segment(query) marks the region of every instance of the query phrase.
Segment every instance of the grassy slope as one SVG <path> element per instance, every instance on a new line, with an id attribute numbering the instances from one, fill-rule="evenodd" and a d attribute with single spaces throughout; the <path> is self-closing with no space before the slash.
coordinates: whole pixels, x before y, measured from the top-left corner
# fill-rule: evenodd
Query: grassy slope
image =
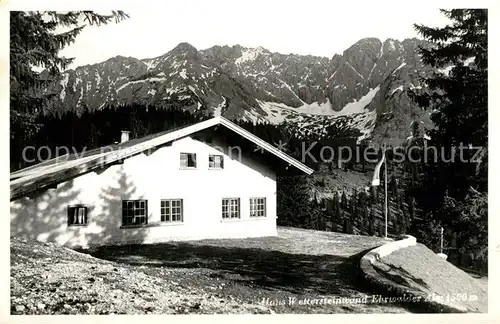
<path id="1" fill-rule="evenodd" d="M 421 244 L 414 246 L 398 250 L 374 264 L 375 269 L 380 271 L 379 273 L 400 284 L 417 289 L 431 296 L 436 295 L 442 296 L 442 301 L 448 305 L 462 307 L 471 312 L 487 312 L 487 280 L 479 280 L 459 269 L 447 261 L 439 257 L 431 250 Z"/>
<path id="2" fill-rule="evenodd" d="M 138 314 L 151 313 L 268 313 L 272 310 L 277 313 L 337 313 L 408 312 L 405 308 L 392 304 L 274 305 L 262 303 L 268 297 L 270 302 L 286 300 L 290 298 L 362 297 L 367 295 L 356 286 L 356 265 L 359 261 L 357 254 L 382 244 L 384 240 L 379 238 L 294 229 L 279 228 L 279 237 L 229 240 L 212 240 L 144 245 L 104 247 L 89 252 L 100 259 L 51 244 L 11 239 L 11 296 L 12 314 L 95 314 L 118 313 Z"/>

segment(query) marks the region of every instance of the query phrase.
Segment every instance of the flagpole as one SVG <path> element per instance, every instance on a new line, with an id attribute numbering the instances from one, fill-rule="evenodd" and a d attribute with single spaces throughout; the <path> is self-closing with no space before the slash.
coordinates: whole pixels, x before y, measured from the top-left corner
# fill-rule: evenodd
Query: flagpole
<path id="1" fill-rule="evenodd" d="M 385 237 L 387 240 L 388 234 L 388 202 L 387 183 L 387 159 L 385 158 L 384 167 L 384 193 L 385 197 L 384 204 L 385 227 Z M 384 157 L 385 157 L 386 152 L 385 142 L 383 151 Z"/>

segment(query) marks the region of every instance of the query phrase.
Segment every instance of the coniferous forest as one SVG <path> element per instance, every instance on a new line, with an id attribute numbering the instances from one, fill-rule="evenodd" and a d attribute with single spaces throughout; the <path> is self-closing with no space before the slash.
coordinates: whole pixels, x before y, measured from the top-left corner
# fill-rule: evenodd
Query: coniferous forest
<path id="1" fill-rule="evenodd" d="M 431 48 L 420 50 L 423 62 L 437 69 L 453 65 L 448 75 L 436 74 L 423 80 L 429 89 L 408 91 L 421 108 L 432 112 L 433 129 L 425 130 L 431 139 L 423 140 L 424 134 L 416 128 L 412 140 L 403 148 L 398 148 L 406 157 L 411 147 L 416 154 L 422 154 L 428 146 L 438 147 L 437 159 L 417 162 L 396 162 L 391 155 L 387 155 L 388 207 L 389 234 L 393 237 L 403 234 L 415 235 L 418 241 L 439 253 L 441 227 L 444 231 L 444 252 L 455 265 L 487 273 L 488 205 L 487 179 L 488 173 L 488 113 L 487 10 L 456 9 L 442 11 L 454 24 L 441 28 L 414 25 L 422 38 L 437 45 Z M 72 147 L 77 151 L 93 149 L 119 141 L 120 130 L 130 130 L 132 139 L 201 121 L 211 117 L 203 114 L 198 115 L 175 109 L 164 109 L 134 105 L 115 107 L 108 106 L 100 110 L 77 112 L 69 110 L 61 115 L 52 114 L 49 110 L 51 95 L 40 90 L 47 81 L 29 67 L 36 65 L 44 65 L 54 78 L 71 62 L 58 57 L 58 51 L 71 43 L 81 30 L 77 27 L 63 38 L 50 36 L 50 32 L 59 24 L 77 25 L 77 18 L 85 13 L 54 14 L 54 23 L 46 22 L 38 16 L 29 16 L 22 12 L 11 15 L 11 60 L 10 154 L 11 172 L 32 165 L 22 159 L 23 149 L 28 146 L 39 147 L 46 146 L 54 153 L 59 146 Z M 364 156 L 354 156 L 351 160 L 340 165 L 334 161 L 326 163 L 307 159 L 303 162 L 317 171 L 313 176 L 279 177 L 278 182 L 278 221 L 280 225 L 364 235 L 384 236 L 384 187 L 354 186 L 330 190 L 335 178 L 335 170 L 360 173 L 372 176 L 375 163 L 365 161 Z M 303 144 L 307 147 L 312 143 L 295 138 L 291 132 L 278 125 L 238 122 L 238 124 L 271 144 L 287 142 L 286 152 L 301 161 Z M 332 135 L 319 143 L 310 153 L 317 157 L 322 146 L 327 145 L 335 149 L 341 146 L 357 147 L 356 140 Z M 123 18 L 122 14 L 107 17 L 91 14 L 89 22 L 105 24 Z M 482 150 L 467 150 L 465 155 L 475 159 L 462 163 L 458 157 L 464 153 L 455 149 L 461 145 Z M 21 49 L 37 45 L 38 54 L 31 56 L 23 55 Z M 44 43 L 38 46 L 36 37 L 26 37 L 30 34 L 43 35 Z M 475 62 L 465 66 L 464 61 L 472 57 Z M 361 145 L 361 153 L 367 145 Z"/>

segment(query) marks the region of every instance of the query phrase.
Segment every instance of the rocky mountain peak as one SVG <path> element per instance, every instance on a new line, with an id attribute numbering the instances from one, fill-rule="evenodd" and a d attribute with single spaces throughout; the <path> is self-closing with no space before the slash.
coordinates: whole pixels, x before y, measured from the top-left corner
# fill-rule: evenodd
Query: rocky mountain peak
<path id="1" fill-rule="evenodd" d="M 357 50 L 358 51 L 368 50 L 371 51 L 375 50 L 376 51 L 380 50 L 380 49 L 382 45 L 382 41 L 381 40 L 377 38 L 370 37 L 368 38 L 364 38 L 360 40 L 354 44 L 348 49 L 347 48 L 346 52 Z"/>
<path id="2" fill-rule="evenodd" d="M 421 116 L 422 112 L 407 96 L 406 89 L 422 88 L 419 77 L 430 71 L 420 60 L 417 49 L 422 43 L 419 39 L 412 39 L 401 42 L 394 39 L 381 40 L 370 37 L 359 40 L 341 54 L 336 54 L 331 58 L 309 55 L 273 53 L 263 47 L 223 46 L 218 45 L 199 51 L 189 43 L 183 42 L 164 55 L 154 58 L 140 60 L 128 57 L 118 56 L 101 63 L 66 71 L 58 82 L 50 90 L 59 94 L 60 102 L 54 105 L 54 110 L 79 109 L 98 109 L 108 104 L 119 105 L 133 103 L 193 111 L 256 122 L 284 123 L 296 127 L 300 136 L 341 136 L 358 133 L 358 140 L 369 139 L 389 142 L 387 136 L 396 139 L 394 143 L 407 137 L 411 120 Z"/>
<path id="3" fill-rule="evenodd" d="M 196 58 L 198 54 L 198 50 L 192 45 L 186 42 L 181 42 L 169 52 L 169 54 L 174 55 L 182 55 L 188 58 Z"/>

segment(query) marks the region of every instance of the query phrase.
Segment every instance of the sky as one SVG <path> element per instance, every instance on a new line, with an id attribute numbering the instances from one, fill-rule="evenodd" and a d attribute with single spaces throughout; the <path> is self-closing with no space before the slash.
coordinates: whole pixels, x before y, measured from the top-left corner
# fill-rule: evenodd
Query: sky
<path id="1" fill-rule="evenodd" d="M 273 52 L 317 55 L 331 57 L 336 53 L 340 54 L 357 41 L 366 37 L 375 37 L 384 41 L 387 37 L 401 40 L 418 36 L 413 27 L 414 22 L 430 26 L 444 26 L 448 20 L 436 8 L 421 6 L 412 8 L 406 7 L 389 7 L 381 4 L 355 3 L 340 8 L 337 1 L 327 1 L 311 0 L 301 2 L 261 0 L 241 2 L 220 0 L 204 1 L 166 1 L 149 6 L 144 5 L 146 1 L 141 1 L 138 6 L 123 8 L 130 16 L 129 20 L 98 27 L 87 27 L 77 38 L 75 43 L 64 49 L 60 54 L 67 57 L 75 57 L 75 62 L 68 68 L 101 62 L 118 55 L 135 57 L 141 59 L 159 56 L 169 51 L 181 42 L 187 42 L 199 49 L 204 49 L 216 45 L 232 45 L 239 44 L 246 47 L 254 47 L 261 46 Z"/>

